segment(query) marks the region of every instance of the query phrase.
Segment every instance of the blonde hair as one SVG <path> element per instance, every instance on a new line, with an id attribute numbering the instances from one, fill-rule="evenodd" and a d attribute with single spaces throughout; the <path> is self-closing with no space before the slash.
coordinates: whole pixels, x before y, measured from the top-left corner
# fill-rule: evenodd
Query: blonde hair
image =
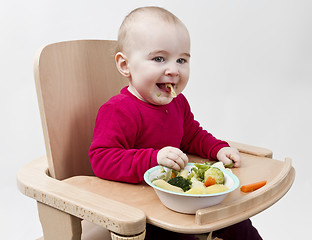
<path id="1" fill-rule="evenodd" d="M 155 16 L 164 21 L 170 23 L 180 24 L 184 25 L 180 19 L 178 18 L 173 14 L 164 8 L 151 6 L 149 7 L 144 7 L 138 8 L 132 11 L 126 16 L 121 25 L 118 34 L 117 47 L 116 52 L 122 52 L 125 50 L 124 48 L 128 40 L 129 34 L 128 35 L 129 30 L 138 19 L 138 16 L 141 16 L 141 14 L 149 14 L 153 16 Z"/>

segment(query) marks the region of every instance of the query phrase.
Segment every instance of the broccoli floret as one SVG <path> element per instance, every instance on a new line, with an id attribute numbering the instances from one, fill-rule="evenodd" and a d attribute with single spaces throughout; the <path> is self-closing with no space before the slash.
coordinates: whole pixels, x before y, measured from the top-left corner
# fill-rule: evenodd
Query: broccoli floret
<path id="1" fill-rule="evenodd" d="M 210 176 L 215 179 L 217 184 L 223 184 L 224 182 L 224 176 L 223 172 L 219 169 L 215 167 L 212 167 L 208 169 L 205 173 L 205 180 Z"/>
<path id="2" fill-rule="evenodd" d="M 205 172 L 212 166 L 207 162 L 206 162 L 202 164 L 198 163 L 194 163 L 195 167 L 192 168 L 191 171 L 192 176 L 189 178 L 193 178 L 191 177 L 196 176 L 197 179 L 201 181 L 204 181 L 205 180 L 204 176 Z"/>
<path id="3" fill-rule="evenodd" d="M 183 189 L 183 191 L 188 191 L 191 187 L 192 183 L 191 180 L 185 178 L 181 176 L 176 176 L 178 177 L 173 178 L 168 181 L 169 184 L 179 187 Z"/>

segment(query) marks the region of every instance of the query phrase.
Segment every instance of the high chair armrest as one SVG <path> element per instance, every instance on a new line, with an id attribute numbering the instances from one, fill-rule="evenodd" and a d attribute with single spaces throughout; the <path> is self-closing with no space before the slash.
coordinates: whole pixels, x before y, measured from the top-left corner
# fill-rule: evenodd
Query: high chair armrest
<path id="1" fill-rule="evenodd" d="M 31 162 L 20 169 L 17 175 L 17 184 L 20 191 L 25 195 L 45 204 L 77 217 L 94 223 L 104 227 L 113 232 L 123 235 L 135 235 L 144 231 L 146 226 L 146 216 L 143 211 L 136 208 L 101 196 L 83 189 L 70 185 L 65 182 L 57 180 L 48 176 L 48 169 L 46 157 L 42 157 Z"/>
<path id="2" fill-rule="evenodd" d="M 264 148 L 250 145 L 226 140 L 226 142 L 228 142 L 231 147 L 234 147 L 238 149 L 239 151 L 239 152 L 248 154 L 257 156 L 262 157 L 272 158 L 273 154 L 273 153 L 271 150 Z"/>

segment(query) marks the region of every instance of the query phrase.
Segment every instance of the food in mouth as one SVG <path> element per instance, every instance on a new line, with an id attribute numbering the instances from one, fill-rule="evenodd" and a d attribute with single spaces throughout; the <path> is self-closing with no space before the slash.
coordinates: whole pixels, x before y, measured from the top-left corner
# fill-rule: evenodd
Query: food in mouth
<path id="1" fill-rule="evenodd" d="M 171 83 L 167 83 L 166 82 L 165 87 L 170 89 L 170 93 L 172 98 L 178 97 L 177 96 L 177 95 Z"/>

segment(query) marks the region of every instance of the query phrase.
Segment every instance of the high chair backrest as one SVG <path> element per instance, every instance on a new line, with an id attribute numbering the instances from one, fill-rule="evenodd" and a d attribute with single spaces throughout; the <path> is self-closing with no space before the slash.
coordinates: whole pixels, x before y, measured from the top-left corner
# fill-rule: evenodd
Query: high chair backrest
<path id="1" fill-rule="evenodd" d="M 36 59 L 34 67 L 36 86 L 45 142 L 49 167 L 49 172 L 52 177 L 61 180 L 72 176 L 81 175 L 93 175 L 88 155 L 88 150 L 91 144 L 95 120 L 99 107 L 111 97 L 119 92 L 122 87 L 127 85 L 127 81 L 119 74 L 115 65 L 114 56 L 116 41 L 98 40 L 78 40 L 51 44 L 41 49 Z"/>

